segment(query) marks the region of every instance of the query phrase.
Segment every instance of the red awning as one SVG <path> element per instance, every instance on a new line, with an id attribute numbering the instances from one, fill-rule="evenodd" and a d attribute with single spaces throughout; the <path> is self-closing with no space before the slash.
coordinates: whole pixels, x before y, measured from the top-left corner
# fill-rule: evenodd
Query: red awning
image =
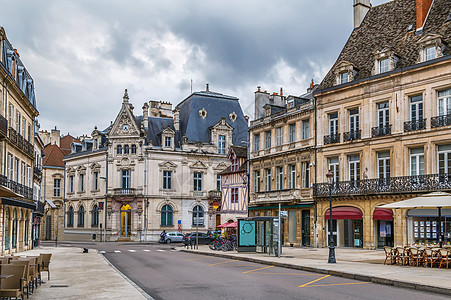
<path id="1" fill-rule="evenodd" d="M 237 227 L 237 222 L 230 222 L 232 223 L 227 222 L 227 223 L 222 224 L 216 227 L 219 228 L 233 228 Z"/>
<path id="2" fill-rule="evenodd" d="M 354 207 L 345 206 L 343 207 L 333 207 L 332 210 L 332 215 L 334 220 L 339 219 L 362 219 L 362 213 L 359 209 Z M 330 219 L 330 214 L 329 209 L 328 209 L 325 214 L 325 219 L 328 220 Z"/>
<path id="3" fill-rule="evenodd" d="M 373 214 L 373 220 L 393 220 L 393 213 L 391 209 L 383 208 L 376 208 Z"/>

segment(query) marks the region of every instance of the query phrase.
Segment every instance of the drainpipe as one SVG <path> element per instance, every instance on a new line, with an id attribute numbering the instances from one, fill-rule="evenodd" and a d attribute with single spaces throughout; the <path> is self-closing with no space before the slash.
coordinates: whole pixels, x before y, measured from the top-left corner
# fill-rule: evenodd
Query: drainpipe
<path id="1" fill-rule="evenodd" d="M 144 162 L 144 206 L 145 204 L 144 211 L 144 230 L 145 242 L 147 242 L 147 209 L 148 205 L 147 194 L 147 149 L 144 150 L 145 155 Z"/>
<path id="2" fill-rule="evenodd" d="M 315 144 L 314 149 L 315 153 L 314 180 L 314 186 L 316 186 L 317 182 L 317 131 L 317 105 L 316 98 L 313 98 L 314 110 L 314 132 L 315 130 L 314 137 Z M 314 245 L 316 249 L 318 247 L 317 242 L 317 203 L 315 199 L 314 200 Z"/>
<path id="3" fill-rule="evenodd" d="M 104 219 L 105 217 L 104 224 L 104 242 L 106 242 L 107 226 L 107 209 L 108 191 L 108 153 L 109 149 L 108 147 L 109 143 L 107 140 L 106 145 L 107 149 L 106 150 L 106 172 L 105 179 L 106 177 L 105 184 L 106 182 L 105 192 L 105 196 L 104 215 Z"/>

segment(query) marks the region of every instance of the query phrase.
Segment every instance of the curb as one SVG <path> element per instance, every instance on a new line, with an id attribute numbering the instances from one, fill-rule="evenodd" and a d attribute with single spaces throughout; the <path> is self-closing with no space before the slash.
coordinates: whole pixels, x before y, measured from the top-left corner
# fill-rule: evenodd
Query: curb
<path id="1" fill-rule="evenodd" d="M 411 289 L 428 292 L 447 295 L 451 295 L 451 288 L 432 286 L 406 281 L 389 279 L 381 277 L 358 274 L 325 269 L 284 263 L 272 262 L 256 258 L 252 258 L 218 253 L 200 252 L 187 249 L 181 249 L 177 251 L 180 251 L 195 254 L 208 256 L 212 256 L 245 261 L 274 266 L 305 271 L 314 273 L 325 274 L 340 277 L 375 283 L 403 288 L 407 289 Z"/>
<path id="2" fill-rule="evenodd" d="M 108 263 L 108 265 L 120 275 L 129 283 L 145 298 L 149 300 L 156 300 L 148 294 L 141 288 L 129 278 L 115 267 L 105 256 L 97 252 L 98 254 L 102 256 L 104 260 Z"/>

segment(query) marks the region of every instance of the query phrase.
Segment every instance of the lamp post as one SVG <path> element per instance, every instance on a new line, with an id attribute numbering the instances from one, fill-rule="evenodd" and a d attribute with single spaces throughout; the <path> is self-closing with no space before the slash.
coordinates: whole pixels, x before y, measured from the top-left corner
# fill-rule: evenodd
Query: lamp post
<path id="1" fill-rule="evenodd" d="M 329 171 L 326 175 L 329 185 L 330 198 L 329 219 L 329 254 L 328 263 L 336 263 L 335 255 L 335 251 L 333 239 L 333 231 L 332 226 L 333 228 L 332 208 L 332 189 L 334 181 L 334 174 L 333 174 L 330 169 Z"/>

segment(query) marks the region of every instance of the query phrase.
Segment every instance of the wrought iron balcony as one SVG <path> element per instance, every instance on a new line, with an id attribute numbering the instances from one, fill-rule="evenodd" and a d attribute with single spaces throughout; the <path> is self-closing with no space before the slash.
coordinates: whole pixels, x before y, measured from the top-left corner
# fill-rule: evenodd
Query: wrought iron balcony
<path id="1" fill-rule="evenodd" d="M 346 132 L 343 134 L 343 138 L 344 142 L 350 141 L 351 142 L 355 140 L 361 139 L 361 130 L 351 130 L 353 131 Z"/>
<path id="2" fill-rule="evenodd" d="M 426 192 L 440 190 L 451 190 L 451 174 L 432 174 L 428 175 L 406 176 L 397 177 L 393 177 L 385 179 L 368 179 L 356 181 L 346 181 L 334 183 L 332 186 L 332 195 L 338 196 L 357 195 L 391 194 L 409 193 L 416 192 Z M 315 197 L 324 197 L 329 196 L 330 186 L 328 183 L 319 183 L 313 185 L 313 193 Z"/>
<path id="3" fill-rule="evenodd" d="M 216 190 L 212 190 L 208 192 L 208 198 L 211 199 L 221 199 L 221 191 Z"/>
<path id="4" fill-rule="evenodd" d="M 33 145 L 24 138 L 11 127 L 9 127 L 8 132 L 8 137 L 11 143 L 13 144 L 20 149 L 26 154 L 32 157 L 33 157 Z"/>
<path id="5" fill-rule="evenodd" d="M 324 143 L 325 145 L 335 143 L 339 143 L 340 141 L 340 133 L 335 133 L 337 134 L 333 134 L 324 136 Z"/>
<path id="6" fill-rule="evenodd" d="M 390 135 L 391 133 L 391 129 L 392 125 L 380 125 L 382 126 L 374 127 L 372 129 L 372 137 L 377 137 L 381 136 Z"/>
<path id="7" fill-rule="evenodd" d="M 431 118 L 431 128 L 435 128 L 440 127 L 447 126 L 451 125 L 451 114 L 447 114 L 449 115 L 446 115 L 434 117 Z"/>
<path id="8" fill-rule="evenodd" d="M 1 115 L 0 116 L 0 139 L 6 138 L 7 136 L 7 130 L 8 126 L 7 125 L 7 121 L 5 117 Z"/>
<path id="9" fill-rule="evenodd" d="M 17 182 L 12 180 L 8 180 L 6 176 L 2 175 L 0 175 L 0 185 L 1 185 L 8 188 L 15 193 L 20 195 L 24 197 L 26 199 L 32 200 L 33 198 L 33 192 L 32 188 L 30 188 Z"/>
<path id="10" fill-rule="evenodd" d="M 408 121 L 404 122 L 404 131 L 407 132 L 413 131 L 422 130 L 426 128 L 426 119 L 422 119 L 420 120 L 416 120 Z"/>

